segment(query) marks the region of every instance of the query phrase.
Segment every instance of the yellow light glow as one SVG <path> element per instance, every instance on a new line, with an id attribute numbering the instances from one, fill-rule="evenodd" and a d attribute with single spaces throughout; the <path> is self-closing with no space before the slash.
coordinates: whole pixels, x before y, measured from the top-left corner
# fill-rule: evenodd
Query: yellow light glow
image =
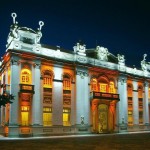
<path id="1" fill-rule="evenodd" d="M 22 81 L 19 81 L 23 84 L 31 84 L 32 80 L 30 79 L 32 79 L 31 75 L 31 71 L 28 69 L 22 69 L 21 74 L 20 80 Z"/>

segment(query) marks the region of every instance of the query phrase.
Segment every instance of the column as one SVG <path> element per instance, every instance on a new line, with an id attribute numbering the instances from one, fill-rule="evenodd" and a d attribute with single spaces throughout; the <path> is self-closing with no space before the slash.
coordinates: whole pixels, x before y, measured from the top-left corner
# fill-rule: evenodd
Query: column
<path id="1" fill-rule="evenodd" d="M 138 125 L 139 123 L 139 111 L 138 98 L 138 85 L 137 81 L 134 80 L 133 83 L 133 121 L 134 125 Z"/>
<path id="2" fill-rule="evenodd" d="M 122 75 L 122 76 L 119 77 L 118 84 L 118 93 L 120 97 L 120 100 L 117 104 L 119 116 L 118 115 L 119 119 L 118 117 L 119 121 L 119 125 L 123 125 L 126 126 L 127 124 L 128 110 L 127 95 L 127 82 L 126 84 L 127 77 Z M 125 130 L 126 130 L 126 128 L 122 129 Z"/>
<path id="3" fill-rule="evenodd" d="M 146 125 L 149 125 L 149 104 L 148 100 L 149 90 L 149 84 L 146 80 L 144 86 L 144 92 L 145 90 L 144 94 L 143 103 L 143 111 L 144 115 L 143 113 L 144 120 L 144 124 Z"/>
<path id="4" fill-rule="evenodd" d="M 76 125 L 90 125 L 90 106 L 89 93 L 88 76 L 88 72 L 87 68 L 85 68 L 77 67 L 76 70 Z"/>
<path id="5" fill-rule="evenodd" d="M 32 124 L 35 125 L 42 125 L 42 108 L 41 93 L 41 88 L 40 79 L 41 75 L 40 70 L 40 62 L 36 62 L 36 64 L 35 64 L 33 69 L 32 70 L 34 85 L 34 88 L 35 94 L 33 94 L 32 107 Z"/>
<path id="6" fill-rule="evenodd" d="M 56 66 L 54 67 L 54 71 L 55 77 L 53 83 L 53 91 L 52 95 L 53 93 L 52 106 L 53 110 L 52 111 L 53 116 L 52 123 L 54 125 L 61 125 L 62 127 L 63 123 L 63 84 L 62 79 L 63 69 Z"/>
<path id="7" fill-rule="evenodd" d="M 17 57 L 13 57 L 11 61 L 11 77 L 10 92 L 12 94 L 16 97 L 13 98 L 15 99 L 11 105 L 10 106 L 10 114 L 9 125 L 18 125 L 19 121 L 18 123 L 19 119 L 19 98 L 18 94 L 19 90 L 20 76 L 20 65 L 18 63 L 18 59 Z"/>

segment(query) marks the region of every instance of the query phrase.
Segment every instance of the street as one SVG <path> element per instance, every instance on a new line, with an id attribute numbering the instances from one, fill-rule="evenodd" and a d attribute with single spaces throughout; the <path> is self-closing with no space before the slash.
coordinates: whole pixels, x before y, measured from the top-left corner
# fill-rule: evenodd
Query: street
<path id="1" fill-rule="evenodd" d="M 0 149 L 3 150 L 149 150 L 150 148 L 150 132 L 145 132 L 141 133 L 132 133 L 112 134 L 96 134 L 82 135 L 52 136 L 43 137 L 23 138 L 15 138 L 1 137 L 0 135 Z"/>

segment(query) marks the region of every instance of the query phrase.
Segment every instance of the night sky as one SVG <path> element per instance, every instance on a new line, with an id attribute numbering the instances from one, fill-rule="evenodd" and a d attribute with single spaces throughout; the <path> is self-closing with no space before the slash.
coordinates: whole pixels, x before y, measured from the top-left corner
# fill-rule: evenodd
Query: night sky
<path id="1" fill-rule="evenodd" d="M 14 0 L 10 1 L 6 0 L 5 1 L 0 3 L 0 57 L 5 53 L 6 47 L 5 47 L 9 30 L 9 28 L 13 21 L 12 22 L 11 12 L 16 12 L 17 16 L 16 20 L 18 21 L 19 25 L 31 28 L 35 30 L 39 27 L 38 23 L 40 20 L 44 21 L 44 25 L 42 29 L 43 36 L 40 43 L 53 46 L 59 46 L 66 49 L 73 50 L 73 46 L 80 40 L 81 40 L 86 44 L 86 48 L 94 48 L 98 45 L 108 48 L 109 52 L 115 55 L 119 53 L 125 55 L 126 65 L 131 66 L 131 68 L 134 64 L 137 68 L 140 67 L 140 62 L 143 58 L 143 54 L 147 53 L 148 55 L 146 59 L 150 62 L 150 0 L 117 0 L 119 1 L 111 0 L 46 0 L 36 1 L 30 0 Z"/>

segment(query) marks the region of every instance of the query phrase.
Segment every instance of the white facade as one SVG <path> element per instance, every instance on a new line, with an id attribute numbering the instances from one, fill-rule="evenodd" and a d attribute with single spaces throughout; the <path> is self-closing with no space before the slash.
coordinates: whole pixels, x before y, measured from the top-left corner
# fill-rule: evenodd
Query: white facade
<path id="1" fill-rule="evenodd" d="M 150 77 L 149 66 L 145 59 L 147 55 L 146 54 L 141 62 L 141 70 L 134 68 L 126 67 L 125 62 L 124 55 L 115 56 L 109 52 L 107 48 L 98 46 L 93 49 L 86 49 L 85 45 L 78 43 L 74 48 L 74 52 L 68 51 L 57 47 L 43 46 L 39 43 L 42 36 L 41 30 L 44 23 L 40 22 L 40 26 L 37 32 L 31 29 L 24 27 L 19 27 L 15 19 L 17 14 L 13 14 L 13 25 L 11 26 L 11 30 L 8 36 L 6 54 L 3 56 L 0 69 L 0 76 L 1 86 L 0 90 L 1 94 L 4 92 L 13 94 L 15 98 L 14 102 L 10 105 L 0 108 L 0 132 L 9 136 L 27 136 L 69 134 L 101 133 L 124 132 L 134 131 L 147 130 L 150 130 L 149 122 L 150 106 L 149 108 L 150 90 L 150 85 L 149 87 Z"/>

